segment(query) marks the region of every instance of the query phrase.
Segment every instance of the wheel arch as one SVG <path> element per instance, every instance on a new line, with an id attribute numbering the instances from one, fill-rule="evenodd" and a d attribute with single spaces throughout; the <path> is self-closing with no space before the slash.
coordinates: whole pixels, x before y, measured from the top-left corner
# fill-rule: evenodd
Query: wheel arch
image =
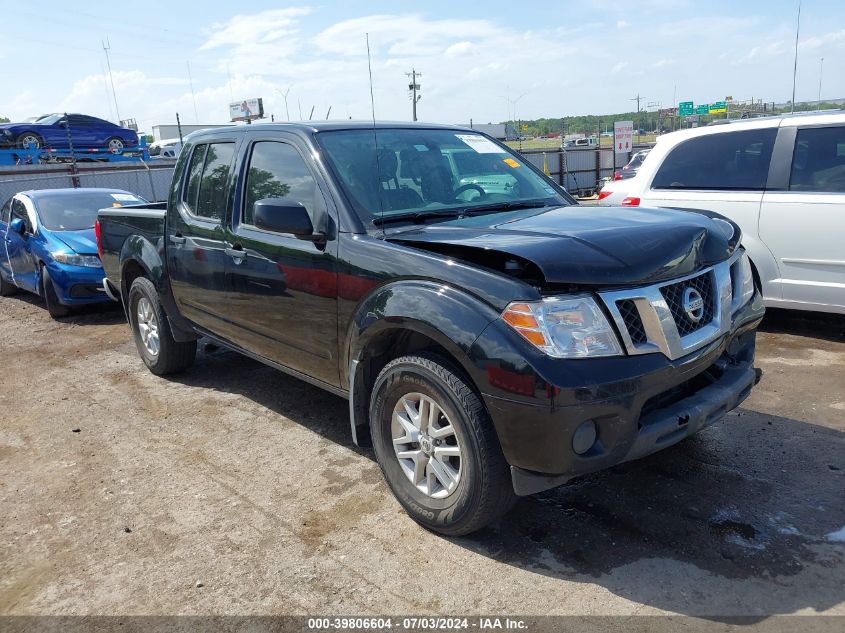
<path id="1" fill-rule="evenodd" d="M 498 314 L 492 307 L 464 292 L 437 282 L 415 280 L 399 282 L 381 287 L 360 303 L 351 321 L 347 337 L 346 366 L 342 382 L 349 385 L 350 421 L 353 439 L 357 445 L 369 445 L 369 407 L 371 390 L 381 369 L 394 358 L 424 350 L 442 357 L 464 375 L 470 388 L 479 391 L 474 377 L 478 371 L 472 359 L 472 345 L 484 329 Z"/>
<path id="2" fill-rule="evenodd" d="M 170 286 L 163 261 L 154 245 L 149 241 L 138 235 L 134 235 L 127 239 L 122 248 L 119 257 L 121 274 L 120 279 L 120 290 L 123 307 L 128 319 L 128 303 L 129 291 L 134 280 L 140 277 L 145 277 L 153 283 L 159 295 L 160 302 L 167 316 L 174 339 L 178 342 L 184 342 L 197 339 L 197 335 L 190 324 L 180 313 L 170 290 Z"/>

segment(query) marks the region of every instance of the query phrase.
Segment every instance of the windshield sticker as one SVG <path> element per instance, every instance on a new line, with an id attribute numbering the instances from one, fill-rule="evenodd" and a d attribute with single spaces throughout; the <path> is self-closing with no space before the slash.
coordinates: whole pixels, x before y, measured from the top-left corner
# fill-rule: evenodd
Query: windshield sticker
<path id="1" fill-rule="evenodd" d="M 515 160 L 511 158 L 505 158 L 507 159 L 503 159 L 503 162 L 514 169 L 520 167 L 520 163 L 519 163 Z"/>
<path id="2" fill-rule="evenodd" d="M 134 195 L 128 194 L 116 193 L 112 193 L 111 195 L 113 199 L 123 202 L 134 202 L 138 200 Z"/>
<path id="3" fill-rule="evenodd" d="M 543 188 L 545 192 L 551 195 L 555 195 L 555 193 L 556 193 L 554 189 L 550 187 L 545 187 Z"/>
<path id="4" fill-rule="evenodd" d="M 482 136 L 474 134 L 456 134 L 455 136 L 478 153 L 484 154 L 489 153 L 504 153 L 504 150 L 488 139 Z"/>
<path id="5" fill-rule="evenodd" d="M 429 149 L 426 145 L 418 144 L 413 147 L 419 152 L 425 152 L 429 151 Z"/>

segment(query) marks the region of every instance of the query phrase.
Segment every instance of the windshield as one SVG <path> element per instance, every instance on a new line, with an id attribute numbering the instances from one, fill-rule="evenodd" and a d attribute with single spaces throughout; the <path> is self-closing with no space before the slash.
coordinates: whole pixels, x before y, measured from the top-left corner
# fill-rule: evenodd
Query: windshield
<path id="1" fill-rule="evenodd" d="M 65 116 L 62 114 L 51 114 L 49 115 L 43 115 L 37 118 L 34 122 L 38 124 L 47 125 L 51 125 L 55 124 L 61 120 Z"/>
<path id="2" fill-rule="evenodd" d="M 93 229 L 99 209 L 108 207 L 141 204 L 146 201 L 130 193 L 123 191 L 104 191 L 100 192 L 40 194 L 35 201 L 36 209 L 41 223 L 46 229 L 56 231 L 73 231 Z"/>
<path id="3" fill-rule="evenodd" d="M 571 204 L 570 200 L 558 191 L 547 178 L 530 168 L 522 157 L 508 151 L 482 135 L 468 131 L 428 129 L 377 129 L 378 154 L 372 129 L 341 130 L 321 132 L 317 137 L 348 198 L 363 221 L 370 222 L 396 217 L 446 214 L 450 211 L 471 213 L 473 208 L 512 208 L 520 203 L 530 203 L 534 206 Z"/>

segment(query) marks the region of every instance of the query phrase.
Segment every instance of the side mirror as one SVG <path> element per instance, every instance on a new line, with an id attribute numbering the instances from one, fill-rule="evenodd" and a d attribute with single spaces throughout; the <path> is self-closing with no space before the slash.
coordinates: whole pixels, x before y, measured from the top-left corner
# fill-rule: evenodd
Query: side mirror
<path id="1" fill-rule="evenodd" d="M 9 229 L 14 232 L 22 236 L 24 236 L 26 232 L 26 225 L 24 221 L 20 218 L 15 218 L 11 220 L 9 225 Z"/>
<path id="2" fill-rule="evenodd" d="M 305 206 L 299 202 L 281 198 L 268 198 L 255 202 L 253 210 L 253 223 L 258 228 L 273 232 L 293 234 L 297 238 L 316 241 L 323 239 L 323 234 L 315 234 L 313 224 Z"/>

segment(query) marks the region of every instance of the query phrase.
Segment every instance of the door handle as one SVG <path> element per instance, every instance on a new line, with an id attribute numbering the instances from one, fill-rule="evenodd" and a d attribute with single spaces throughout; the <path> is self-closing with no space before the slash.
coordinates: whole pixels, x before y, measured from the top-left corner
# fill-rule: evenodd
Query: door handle
<path id="1" fill-rule="evenodd" d="M 178 234 L 177 234 L 169 236 L 169 240 L 172 244 L 176 244 L 180 245 L 185 243 L 186 242 L 186 238 Z"/>
<path id="2" fill-rule="evenodd" d="M 224 249 L 225 254 L 233 258 L 236 263 L 241 263 L 247 255 L 246 251 L 240 246 L 233 247 Z"/>

